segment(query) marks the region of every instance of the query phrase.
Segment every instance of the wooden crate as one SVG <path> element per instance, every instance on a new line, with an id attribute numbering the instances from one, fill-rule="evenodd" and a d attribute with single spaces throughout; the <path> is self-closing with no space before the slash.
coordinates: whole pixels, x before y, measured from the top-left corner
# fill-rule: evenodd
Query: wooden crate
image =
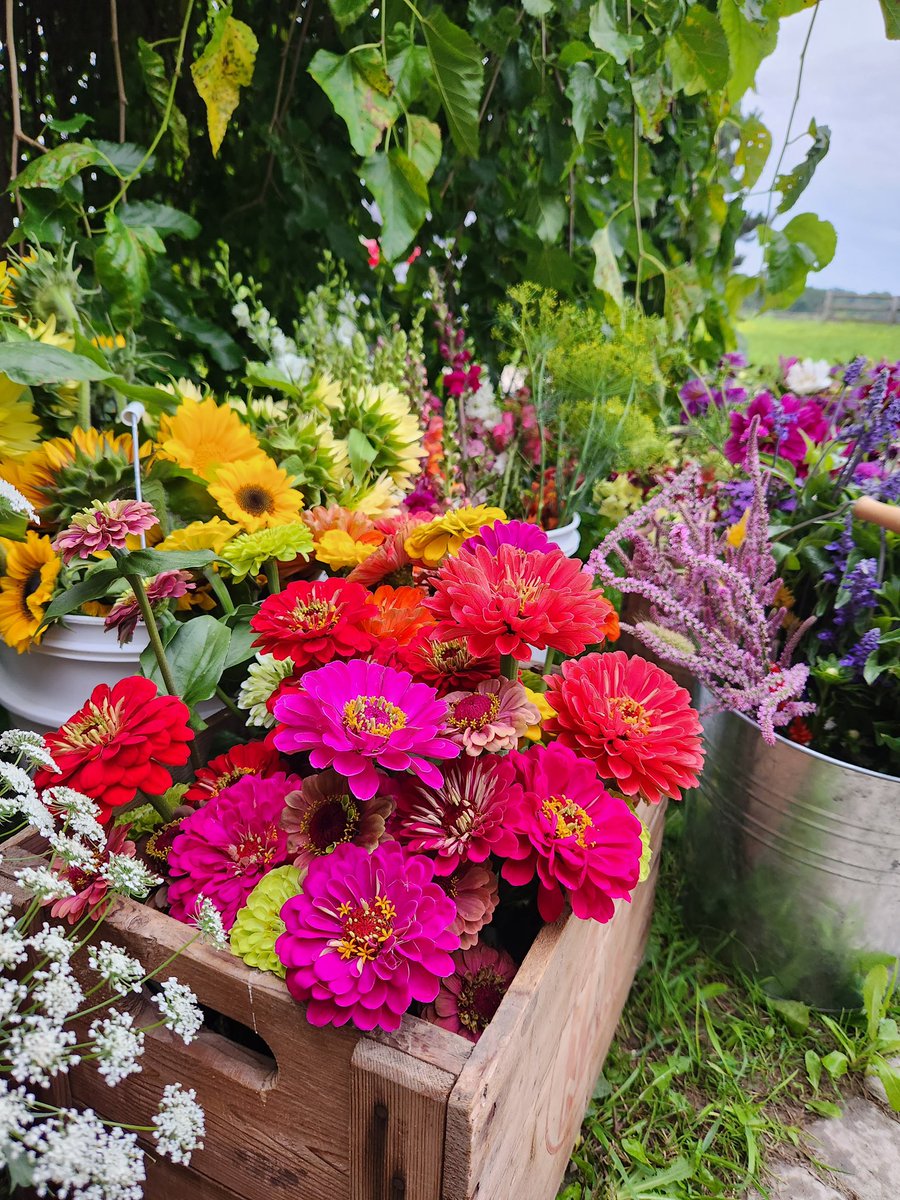
<path id="1" fill-rule="evenodd" d="M 149 1124 L 164 1086 L 175 1080 L 195 1089 L 207 1115 L 205 1146 L 186 1168 L 148 1157 L 147 1200 L 473 1200 L 554 1200 L 642 953 L 651 919 L 657 859 L 651 876 L 606 926 L 568 916 L 541 930 L 487 1031 L 477 1045 L 411 1016 L 392 1034 L 311 1028 L 279 979 L 248 968 L 233 957 L 196 942 L 159 976 L 177 975 L 206 1006 L 254 1030 L 271 1052 L 255 1052 L 206 1028 L 188 1047 L 165 1030 L 148 1033 L 142 1072 L 110 1090 L 95 1071 L 77 1069 L 70 1078 L 71 1098 L 110 1118 Z M 187 940 L 185 926 L 141 904 L 122 901 L 107 916 L 103 935 L 139 958 L 148 970 L 164 961 Z M 662 840 L 664 806 L 641 809 L 657 852 Z M 18 851 L 14 842 L 5 847 L 0 886 L 9 889 Z M 148 998 L 134 997 L 134 1008 L 150 1022 L 159 1014 Z"/>

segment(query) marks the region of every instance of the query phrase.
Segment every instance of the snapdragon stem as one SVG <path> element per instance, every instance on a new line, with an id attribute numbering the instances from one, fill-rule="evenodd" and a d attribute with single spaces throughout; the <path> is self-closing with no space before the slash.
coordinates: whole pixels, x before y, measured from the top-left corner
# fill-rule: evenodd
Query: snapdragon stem
<path id="1" fill-rule="evenodd" d="M 501 677 L 513 681 L 518 681 L 518 661 L 510 654 L 503 654 L 500 659 L 500 669 Z"/>
<path id="2" fill-rule="evenodd" d="M 274 595 L 278 593 L 282 590 L 278 571 L 278 567 L 276 559 L 271 557 L 265 560 L 265 572 L 270 594 Z"/>

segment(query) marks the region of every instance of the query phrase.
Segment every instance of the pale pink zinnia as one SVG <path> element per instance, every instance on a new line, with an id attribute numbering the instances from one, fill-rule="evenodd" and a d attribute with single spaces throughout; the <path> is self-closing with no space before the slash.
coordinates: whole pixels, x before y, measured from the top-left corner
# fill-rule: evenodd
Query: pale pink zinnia
<path id="1" fill-rule="evenodd" d="M 436 1000 L 423 1011 L 423 1019 L 461 1035 L 474 1043 L 478 1040 L 494 1016 L 515 976 L 517 969 L 514 960 L 503 950 L 480 942 L 467 949 L 462 949 L 453 955 L 454 973 L 442 980 Z"/>
<path id="2" fill-rule="evenodd" d="M 287 795 L 281 822 L 288 835 L 288 850 L 295 867 L 304 875 L 315 858 L 331 853 L 337 846 L 349 841 L 369 851 L 386 839 L 386 821 L 393 810 L 393 803 L 388 797 L 380 796 L 364 801 L 350 794 L 346 780 L 334 770 L 326 770 L 304 779 L 301 788 Z"/>
<path id="3" fill-rule="evenodd" d="M 517 840 L 508 826 L 512 813 L 521 801 L 521 788 L 516 780 L 515 771 L 506 757 L 466 758 L 445 770 L 443 784 L 436 788 L 417 784 L 411 780 L 398 781 L 395 794 L 397 806 L 391 828 L 397 839 L 413 850 L 436 856 L 436 874 L 449 875 L 464 862 L 483 862 L 493 853 L 503 856 L 515 850 Z"/>
<path id="4" fill-rule="evenodd" d="M 152 528 L 158 521 L 152 504 L 134 500 L 113 500 L 108 502 L 94 501 L 90 507 L 74 515 L 68 528 L 60 533 L 53 544 L 67 565 L 75 556 L 84 559 L 98 552 L 114 549 L 123 550 L 127 548 L 127 537 L 137 535 Z"/>
<path id="5" fill-rule="evenodd" d="M 524 736 L 527 729 L 540 723 L 540 711 L 529 701 L 524 687 L 518 682 L 505 679 L 493 679 L 478 684 L 475 691 L 454 691 L 445 695 L 448 711 L 445 727 L 448 736 L 463 747 L 465 753 L 473 757 L 485 752 L 496 753 L 516 749 L 520 738 Z"/>
<path id="6" fill-rule="evenodd" d="M 490 923 L 499 900 L 499 886 L 497 877 L 487 864 L 475 863 L 465 863 L 450 875 L 439 877 L 440 884 L 456 904 L 457 917 L 452 929 L 459 935 L 461 949 L 467 949 L 477 942 L 480 930 Z"/>

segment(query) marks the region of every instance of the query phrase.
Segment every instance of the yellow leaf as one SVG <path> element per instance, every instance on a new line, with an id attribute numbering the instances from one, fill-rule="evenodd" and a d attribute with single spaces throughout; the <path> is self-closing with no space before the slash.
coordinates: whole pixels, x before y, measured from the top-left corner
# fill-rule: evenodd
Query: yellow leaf
<path id="1" fill-rule="evenodd" d="M 197 90 L 206 105 L 208 129 L 213 155 L 217 155 L 232 115 L 238 103 L 240 88 L 251 84 L 258 45 L 257 38 L 248 25 L 232 17 L 230 8 L 225 8 L 217 15 L 211 39 L 202 54 L 192 65 L 191 72 Z"/>

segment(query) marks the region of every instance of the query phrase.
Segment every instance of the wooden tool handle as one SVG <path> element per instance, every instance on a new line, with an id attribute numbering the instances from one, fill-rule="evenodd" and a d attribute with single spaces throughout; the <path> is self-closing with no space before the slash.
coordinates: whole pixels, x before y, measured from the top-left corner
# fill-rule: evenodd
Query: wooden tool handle
<path id="1" fill-rule="evenodd" d="M 853 504 L 853 513 L 857 518 L 876 524 L 889 531 L 900 534 L 900 507 L 881 502 L 869 497 L 862 497 Z"/>

